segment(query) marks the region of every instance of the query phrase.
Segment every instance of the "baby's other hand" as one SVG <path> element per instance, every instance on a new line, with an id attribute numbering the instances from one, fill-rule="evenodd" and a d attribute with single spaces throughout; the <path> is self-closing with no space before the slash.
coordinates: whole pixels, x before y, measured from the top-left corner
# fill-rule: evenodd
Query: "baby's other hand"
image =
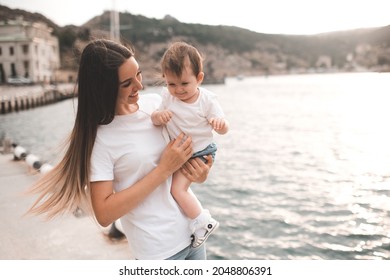
<path id="1" fill-rule="evenodd" d="M 221 118 L 211 118 L 209 122 L 210 122 L 210 124 L 215 131 L 220 134 L 224 134 L 226 133 L 228 129 L 228 125 L 227 121 Z"/>

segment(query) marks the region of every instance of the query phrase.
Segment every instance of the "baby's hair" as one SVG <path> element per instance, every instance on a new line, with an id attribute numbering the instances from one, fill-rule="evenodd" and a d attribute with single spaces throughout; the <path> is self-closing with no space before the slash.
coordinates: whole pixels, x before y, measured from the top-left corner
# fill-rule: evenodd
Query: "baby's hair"
<path id="1" fill-rule="evenodd" d="M 194 74 L 197 77 L 199 73 L 203 71 L 203 57 L 198 50 L 194 47 L 184 42 L 176 42 L 171 44 L 164 54 L 161 60 L 161 72 L 164 78 L 166 72 L 172 73 L 179 77 L 183 74 L 182 73 L 186 66 L 187 60 Z"/>

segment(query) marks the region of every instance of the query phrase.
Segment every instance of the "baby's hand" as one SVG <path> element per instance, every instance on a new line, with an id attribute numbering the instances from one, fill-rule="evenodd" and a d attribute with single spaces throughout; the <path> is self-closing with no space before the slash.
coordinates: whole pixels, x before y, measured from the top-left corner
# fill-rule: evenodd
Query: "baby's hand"
<path id="1" fill-rule="evenodd" d="M 228 130 L 228 125 L 227 121 L 221 118 L 211 118 L 209 122 L 210 122 L 210 124 L 215 131 L 220 134 L 225 134 Z"/>
<path id="2" fill-rule="evenodd" d="M 155 112 L 155 116 L 154 117 L 156 121 L 162 125 L 163 125 L 167 124 L 170 120 L 172 118 L 173 114 L 171 111 L 167 110 L 165 110 L 161 111 Z"/>

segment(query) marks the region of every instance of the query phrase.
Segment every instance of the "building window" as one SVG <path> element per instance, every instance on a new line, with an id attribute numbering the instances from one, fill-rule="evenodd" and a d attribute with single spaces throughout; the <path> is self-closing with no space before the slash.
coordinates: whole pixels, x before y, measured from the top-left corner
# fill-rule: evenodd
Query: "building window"
<path id="1" fill-rule="evenodd" d="M 23 54 L 28 54 L 29 48 L 29 46 L 27 45 L 23 45 L 22 48 Z"/>
<path id="2" fill-rule="evenodd" d="M 0 55 L 2 55 L 2 48 L 0 46 Z"/>
<path id="3" fill-rule="evenodd" d="M 23 62 L 24 68 L 24 72 L 25 70 L 24 77 L 29 78 L 29 61 L 25 61 Z"/>
<path id="4" fill-rule="evenodd" d="M 11 75 L 12 77 L 16 77 L 17 76 L 15 64 L 13 63 L 11 63 Z"/>
<path id="5" fill-rule="evenodd" d="M 11 46 L 9 49 L 9 51 L 11 56 L 14 55 L 14 47 Z"/>
<path id="6" fill-rule="evenodd" d="M 5 73 L 3 68 L 3 64 L 0 63 L 0 83 L 4 83 L 6 82 Z"/>

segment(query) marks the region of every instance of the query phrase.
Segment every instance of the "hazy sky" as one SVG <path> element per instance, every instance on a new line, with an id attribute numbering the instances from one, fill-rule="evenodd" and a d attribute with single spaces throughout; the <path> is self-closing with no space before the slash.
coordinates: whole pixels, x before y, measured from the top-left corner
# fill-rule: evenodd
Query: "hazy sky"
<path id="1" fill-rule="evenodd" d="M 70 24 L 81 25 L 93 17 L 102 14 L 104 10 L 111 10 L 114 6 L 118 11 L 142 15 L 147 17 L 160 19 L 168 14 L 185 23 L 197 23 L 209 25 L 228 25 L 240 27 L 262 33 L 285 34 L 310 34 L 359 28 L 385 26 L 390 25 L 390 0 L 241 0 L 237 1 L 225 0 L 197 0 L 193 1 L 177 0 L 142 0 L 138 1 L 126 0 L 0 0 L 0 4 L 13 8 L 19 8 L 31 12 L 39 12 L 61 26 Z"/>

